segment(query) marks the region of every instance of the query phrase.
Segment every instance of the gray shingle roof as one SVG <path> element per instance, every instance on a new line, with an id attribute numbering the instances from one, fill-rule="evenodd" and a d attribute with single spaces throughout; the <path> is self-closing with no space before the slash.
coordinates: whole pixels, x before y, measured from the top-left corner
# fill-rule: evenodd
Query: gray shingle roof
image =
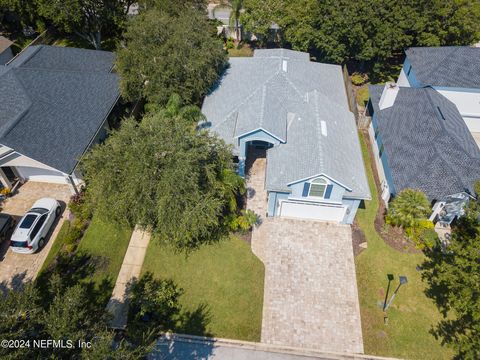
<path id="1" fill-rule="evenodd" d="M 11 62 L 10 66 L 21 67 L 25 67 L 39 69 L 91 72 L 99 71 L 100 72 L 110 72 L 113 66 L 115 58 L 115 53 L 104 51 L 83 49 L 52 46 L 39 45 L 37 46 L 29 46 Z"/>
<path id="2" fill-rule="evenodd" d="M 287 142 L 268 150 L 267 161 L 266 188 L 270 190 L 288 191 L 287 183 L 323 173 L 352 189 L 348 196 L 362 198 L 370 198 L 370 194 L 363 163 L 354 116 L 349 110 L 340 66 L 310 62 L 308 54 L 282 49 L 270 49 L 268 50 L 256 50 L 253 58 L 231 58 L 229 67 L 217 85 L 205 99 L 202 110 L 211 125 L 211 130 L 215 132 L 238 151 L 235 137 L 255 129 L 263 128 L 278 138 Z M 327 129 L 327 137 L 321 134 L 322 121 Z"/>
<path id="3" fill-rule="evenodd" d="M 480 178 L 480 151 L 464 121 L 454 104 L 430 87 L 424 88 L 400 88 L 393 107 L 380 110 L 378 105 L 384 86 L 370 86 L 369 90 L 374 111 L 377 116 L 380 134 L 397 193 L 406 188 L 420 189 L 432 200 L 442 199 L 447 196 L 461 192 L 467 192 L 474 194 L 473 183 Z"/>
<path id="4" fill-rule="evenodd" d="M 100 64 L 95 65 L 95 59 L 100 59 L 89 50 L 74 49 L 45 47 L 49 50 L 23 54 L 10 64 L 0 69 L 0 143 L 12 148 L 20 153 L 66 173 L 72 173 L 80 157 L 87 148 L 119 97 L 118 76 L 109 72 L 112 66 L 113 57 L 111 53 L 102 52 L 105 57 L 100 60 Z M 53 54 L 52 62 L 48 63 L 48 53 Z M 39 60 L 34 59 L 37 55 L 44 53 Z M 71 70 L 66 69 L 67 64 L 71 64 Z M 63 51 L 66 59 L 60 59 Z M 80 63 L 83 57 L 85 64 Z M 106 63 L 109 58 L 111 64 Z M 61 69 L 56 69 L 56 64 Z M 77 56 L 73 59 L 72 54 Z"/>
<path id="5" fill-rule="evenodd" d="M 406 54 L 412 65 L 413 70 L 418 81 L 423 85 L 468 88 L 480 88 L 480 48 L 461 46 L 454 46 L 450 47 L 413 47 L 406 50 Z"/>

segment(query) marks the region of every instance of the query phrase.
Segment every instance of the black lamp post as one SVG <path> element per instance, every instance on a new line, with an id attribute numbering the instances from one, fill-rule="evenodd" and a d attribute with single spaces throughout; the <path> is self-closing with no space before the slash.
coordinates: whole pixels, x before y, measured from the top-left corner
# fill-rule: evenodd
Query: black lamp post
<path id="1" fill-rule="evenodd" d="M 385 309 L 389 293 L 391 282 L 392 281 L 394 280 L 394 275 L 392 274 L 387 274 L 388 283 L 386 292 L 382 309 L 385 311 Z"/>
<path id="2" fill-rule="evenodd" d="M 399 284 L 393 294 L 391 298 L 387 304 L 384 308 L 384 311 L 387 311 L 388 308 L 391 304 L 396 294 L 401 286 L 401 285 L 409 283 L 408 282 L 408 280 L 406 276 L 399 276 L 399 280 L 400 280 Z"/>

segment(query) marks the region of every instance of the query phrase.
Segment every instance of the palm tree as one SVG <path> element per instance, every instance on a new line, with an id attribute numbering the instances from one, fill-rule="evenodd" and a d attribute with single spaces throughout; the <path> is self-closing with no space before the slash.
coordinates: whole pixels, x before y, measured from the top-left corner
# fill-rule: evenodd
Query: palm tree
<path id="1" fill-rule="evenodd" d="M 243 0 L 232 0 L 230 1 L 231 11 L 229 20 L 230 22 L 230 26 L 234 28 L 235 33 L 236 37 L 236 41 L 239 42 L 240 40 L 240 25 L 239 20 L 241 15 L 241 11 L 243 7 Z"/>
<path id="2" fill-rule="evenodd" d="M 405 189 L 398 194 L 390 204 L 388 209 L 387 220 L 390 224 L 403 227 L 404 228 L 414 228 L 420 220 L 428 218 L 428 217 L 431 212 L 431 206 L 425 194 L 419 190 L 409 189 Z"/>
<path id="3" fill-rule="evenodd" d="M 146 106 L 146 111 L 153 113 L 161 112 L 165 113 L 169 117 L 173 117 L 178 116 L 184 119 L 189 120 L 195 125 L 201 121 L 206 121 L 205 117 L 198 106 L 194 105 L 184 105 L 181 98 L 177 93 L 172 93 L 165 107 L 160 106 L 159 104 L 153 103 L 148 103 Z"/>

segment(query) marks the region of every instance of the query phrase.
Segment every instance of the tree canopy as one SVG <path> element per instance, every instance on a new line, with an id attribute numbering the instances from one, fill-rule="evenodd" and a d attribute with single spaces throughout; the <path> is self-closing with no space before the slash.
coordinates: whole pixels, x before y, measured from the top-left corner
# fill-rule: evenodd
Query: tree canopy
<path id="1" fill-rule="evenodd" d="M 144 98 L 148 101 L 164 105 L 172 93 L 179 94 L 184 103 L 199 103 L 201 99 L 213 85 L 226 64 L 226 56 L 221 40 L 216 37 L 214 29 L 208 21 L 204 12 L 194 6 L 186 5 L 174 5 L 163 2 L 159 2 L 156 6 L 147 7 L 134 19 L 128 24 L 125 36 L 125 45 L 118 50 L 117 68 L 121 78 L 121 90 L 124 97 L 129 100 Z"/>
<path id="2" fill-rule="evenodd" d="M 231 228 L 237 217 L 237 208 L 236 195 L 244 190 L 243 180 L 234 171 L 231 149 L 221 140 L 206 131 L 196 131 L 196 121 L 192 121 L 192 110 L 175 109 L 171 102 L 166 109 L 147 114 L 139 124 L 132 119 L 124 121 L 121 128 L 110 136 L 105 143 L 94 148 L 83 161 L 84 176 L 87 186 L 86 194 L 90 204 L 111 219 L 134 226 L 138 224 L 148 229 L 161 240 L 183 249 L 194 248 L 205 242 L 217 241 Z"/>
<path id="3" fill-rule="evenodd" d="M 422 277 L 427 283 L 426 295 L 434 300 L 444 318 L 432 330 L 433 334 L 456 351 L 455 359 L 480 359 L 480 225 L 479 221 L 480 207 L 478 202 L 472 201 L 464 216 L 460 218 L 454 227 L 448 246 L 445 251 L 439 243 L 431 249 L 427 248 L 425 252 L 426 259 L 422 266 Z"/>
<path id="4" fill-rule="evenodd" d="M 56 27 L 68 33 L 74 33 L 86 40 L 96 49 L 101 49 L 102 35 L 105 31 L 113 33 L 123 26 L 129 8 L 134 1 L 132 0 L 71 0 L 67 1 L 55 0 L 36 0 L 39 14 L 47 19 L 51 20 Z"/>
<path id="5" fill-rule="evenodd" d="M 5 291 L 0 302 L 0 335 L 2 339 L 9 339 L 28 342 L 24 347 L 14 346 L 0 348 L 0 357 L 10 359 L 43 358 L 72 359 L 135 359 L 144 358 L 152 347 L 139 343 L 132 347 L 123 340 L 118 342 L 114 345 L 114 332 L 108 329 L 107 314 L 104 305 L 99 306 L 89 298 L 89 293 L 85 285 L 78 284 L 65 288 L 56 286 L 61 282 L 58 276 L 52 278 L 47 293 L 41 293 L 35 283 L 26 283 L 23 288 L 15 290 L 9 289 Z M 47 340 L 63 341 L 63 346 L 54 348 L 52 345 L 40 347 L 34 345 L 34 341 Z M 92 347 L 79 347 L 79 341 L 90 342 Z M 50 294 L 48 301 L 42 301 L 43 297 L 47 298 Z"/>
<path id="6" fill-rule="evenodd" d="M 469 45 L 480 38 L 480 3 L 476 0 L 342 0 L 327 0 L 323 1 L 309 0 L 290 1 L 286 0 L 244 0 L 245 13 L 241 17 L 246 30 L 262 35 L 265 40 L 268 36 L 269 28 L 273 22 L 280 25 L 282 41 L 297 50 L 309 51 L 320 60 L 337 63 L 353 61 L 360 63 L 373 62 L 380 64 L 386 60 L 402 52 L 405 47 L 416 46 Z"/>

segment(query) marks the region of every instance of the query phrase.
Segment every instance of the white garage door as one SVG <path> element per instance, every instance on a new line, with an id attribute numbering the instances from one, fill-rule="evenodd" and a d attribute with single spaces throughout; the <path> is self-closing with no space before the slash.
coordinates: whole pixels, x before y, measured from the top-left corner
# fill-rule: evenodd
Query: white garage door
<path id="1" fill-rule="evenodd" d="M 343 220 L 346 211 L 346 207 L 342 206 L 333 206 L 316 204 L 300 203 L 295 202 L 281 201 L 280 204 L 279 215 L 285 217 L 291 217 L 295 218 L 312 219 L 330 221 L 335 221 L 339 222 Z"/>

